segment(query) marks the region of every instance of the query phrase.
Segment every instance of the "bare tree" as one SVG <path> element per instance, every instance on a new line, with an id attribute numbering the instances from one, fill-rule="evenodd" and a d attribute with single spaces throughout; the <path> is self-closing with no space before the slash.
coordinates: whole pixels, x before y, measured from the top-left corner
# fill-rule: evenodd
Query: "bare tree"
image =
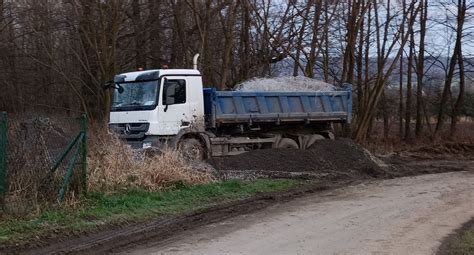
<path id="1" fill-rule="evenodd" d="M 427 30 L 426 24 L 428 19 L 428 0 L 422 0 L 420 3 L 421 6 L 420 11 L 420 18 L 419 45 L 419 49 L 417 58 L 416 71 L 417 78 L 416 109 L 416 117 L 415 132 L 416 138 L 420 136 L 422 132 L 423 98 L 423 85 L 425 69 L 425 41 Z"/>
<path id="2" fill-rule="evenodd" d="M 229 75 L 230 66 L 232 62 L 232 51 L 234 44 L 234 28 L 236 20 L 236 12 L 238 8 L 238 4 L 232 1 L 231 1 L 227 7 L 226 15 L 224 16 L 221 11 L 220 18 L 222 25 L 223 32 L 225 40 L 224 41 L 224 48 L 222 60 L 222 64 L 220 86 L 223 87 L 232 87 L 228 84 L 229 80 Z"/>
<path id="3" fill-rule="evenodd" d="M 366 143 L 372 127 L 375 132 L 382 117 L 384 137 L 389 139 L 391 123 L 398 122 L 399 137 L 410 140 L 413 132 L 411 122 L 415 123 L 414 134 L 418 137 L 431 130 L 430 119 L 438 117 L 436 132 L 440 131 L 450 116 L 452 135 L 456 132 L 458 117 L 464 114 L 465 96 L 469 81 L 465 78 L 470 72 L 469 60 L 463 52 L 470 27 L 466 21 L 473 4 L 464 0 L 423 1 L 329 0 L 282 1 L 244 0 L 240 1 L 218 0 L 122 0 L 85 0 L 63 1 L 39 0 L 0 0 L 0 79 L 3 90 L 0 94 L 0 106 L 2 110 L 25 112 L 30 111 L 52 113 L 59 109 L 86 112 L 93 120 L 106 121 L 109 112 L 112 91 L 103 89 L 104 83 L 112 79 L 115 73 L 145 68 L 159 68 L 166 63 L 172 68 L 188 68 L 195 53 L 201 53 L 199 67 L 206 85 L 224 89 L 232 88 L 235 84 L 252 77 L 278 75 L 303 75 L 340 85 L 346 82 L 354 84 L 355 100 L 355 121 L 351 126 L 355 139 Z M 449 50 L 450 57 L 446 58 L 443 50 L 434 49 L 427 38 L 437 32 L 434 26 L 445 25 L 449 35 L 453 35 L 453 51 Z M 443 3 L 449 20 L 436 25 L 430 8 Z M 429 68 L 446 70 L 445 78 Z M 400 69 L 398 83 L 392 73 L 395 69 Z M 398 94 L 392 85 L 399 83 Z M 437 84 L 443 80 L 441 91 Z M 451 40 L 446 43 L 451 50 Z M 416 74 L 416 82 L 410 78 Z M 395 103 L 399 111 L 393 111 Z"/>
<path id="4" fill-rule="evenodd" d="M 451 87 L 452 83 L 455 73 L 456 65 L 460 63 L 463 67 L 462 56 L 462 46 L 463 32 L 466 15 L 467 6 L 465 0 L 458 0 L 457 6 L 456 27 L 455 29 L 456 33 L 455 46 L 449 64 L 448 70 L 445 81 L 440 104 L 438 115 L 438 120 L 436 125 L 435 134 L 441 131 L 445 118 L 446 106 L 451 96 Z M 460 104 L 462 103 L 464 92 L 464 85 L 463 83 L 461 88 L 460 86 L 460 92 L 458 96 L 457 101 L 452 109 L 451 135 L 453 135 L 456 130 L 457 114 L 458 116 Z"/>
<path id="5" fill-rule="evenodd" d="M 354 78 L 355 54 L 355 48 L 357 37 L 358 31 L 362 22 L 367 6 L 364 1 L 356 0 L 350 0 L 348 6 L 349 10 L 348 11 L 347 28 L 346 37 L 347 41 L 344 53 L 343 68 L 341 82 L 346 82 L 352 85 Z"/>
<path id="6" fill-rule="evenodd" d="M 414 36 L 415 32 L 412 28 L 409 32 L 409 48 L 407 60 L 407 84 L 405 114 L 405 140 L 411 140 L 411 129 L 412 109 L 412 81 L 413 67 L 414 51 L 415 45 Z M 410 13 L 410 17 L 413 17 L 413 8 Z M 422 9 L 421 3 L 419 8 Z"/>
<path id="7" fill-rule="evenodd" d="M 412 15 L 404 14 L 392 41 L 388 46 L 385 55 L 381 58 L 379 67 L 377 72 L 376 79 L 373 89 L 369 93 L 367 101 L 364 107 L 364 112 L 357 116 L 355 130 L 355 139 L 360 142 L 364 142 L 366 140 L 370 125 L 374 116 L 376 107 L 377 107 L 388 78 L 396 66 L 403 51 L 403 49 L 408 39 L 410 31 L 412 28 L 416 17 L 419 11 L 419 7 L 413 2 L 409 4 L 407 13 L 411 13 L 411 9 L 415 9 Z M 389 63 L 389 58 L 392 54 L 395 46 L 400 41 L 400 46 Z M 401 27 L 406 25 L 408 29 L 404 36 L 401 36 Z M 373 7 L 377 9 L 377 4 Z M 390 20 L 385 21 L 390 23 Z M 388 33 L 388 30 L 383 32 Z"/>

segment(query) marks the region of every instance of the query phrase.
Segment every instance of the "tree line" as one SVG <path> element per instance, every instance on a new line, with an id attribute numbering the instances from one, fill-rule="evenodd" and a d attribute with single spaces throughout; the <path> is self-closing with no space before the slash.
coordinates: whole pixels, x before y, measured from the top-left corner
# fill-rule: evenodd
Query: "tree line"
<path id="1" fill-rule="evenodd" d="M 111 101 L 111 91 L 103 87 L 116 73 L 167 66 L 171 68 L 191 68 L 194 54 L 201 54 L 199 67 L 206 85 L 228 90 L 240 82 L 255 77 L 283 75 L 302 75 L 338 85 L 348 83 L 353 85 L 355 119 L 350 130 L 357 141 L 367 141 L 376 123 L 382 122 L 384 137 L 389 138 L 393 123 L 397 124 L 397 137 L 408 141 L 428 135 L 435 138 L 450 121 L 450 135 L 456 134 L 459 117 L 471 114 L 472 84 L 470 52 L 465 49 L 469 44 L 473 3 L 465 0 L 418 1 L 398 0 L 238 0 L 0 0 L 0 109 L 16 113 L 50 114 L 84 112 L 94 121 L 106 121 Z"/>

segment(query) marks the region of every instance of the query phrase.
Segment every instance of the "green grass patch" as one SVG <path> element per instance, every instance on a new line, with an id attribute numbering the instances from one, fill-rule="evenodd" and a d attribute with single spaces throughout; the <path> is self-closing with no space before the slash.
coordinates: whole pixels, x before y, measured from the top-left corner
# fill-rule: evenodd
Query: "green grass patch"
<path id="1" fill-rule="evenodd" d="M 0 243 L 21 243 L 35 238 L 73 232 L 79 233 L 105 225 L 122 223 L 128 221 L 139 221 L 164 216 L 169 216 L 209 207 L 218 203 L 247 198 L 258 193 L 288 189 L 297 186 L 299 182 L 292 180 L 262 180 L 250 182 L 235 180 L 214 183 L 194 185 L 179 185 L 160 192 L 150 192 L 142 190 L 130 190 L 111 194 L 92 192 L 82 200 L 80 205 L 74 208 L 52 208 L 25 219 L 6 219 L 0 222 Z"/>
<path id="2" fill-rule="evenodd" d="M 474 218 L 468 223 L 459 231 L 451 238 L 448 239 L 448 242 L 444 249 L 442 248 L 438 254 L 461 255 L 470 255 L 474 254 Z"/>

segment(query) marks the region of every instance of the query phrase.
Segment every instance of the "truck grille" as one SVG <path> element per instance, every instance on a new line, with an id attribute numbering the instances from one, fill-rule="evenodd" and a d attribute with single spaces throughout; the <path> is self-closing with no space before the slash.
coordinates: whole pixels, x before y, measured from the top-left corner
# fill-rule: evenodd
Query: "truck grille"
<path id="1" fill-rule="evenodd" d="M 134 140 L 142 140 L 145 138 L 145 134 L 149 129 L 150 124 L 148 123 L 111 123 L 110 125 L 109 123 L 109 128 L 113 131 L 118 134 L 120 138 Z"/>

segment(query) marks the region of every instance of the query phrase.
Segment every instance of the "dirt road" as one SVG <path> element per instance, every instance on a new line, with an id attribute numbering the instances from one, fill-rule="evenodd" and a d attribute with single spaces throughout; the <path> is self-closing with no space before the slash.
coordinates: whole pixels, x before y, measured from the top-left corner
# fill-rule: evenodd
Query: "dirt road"
<path id="1" fill-rule="evenodd" d="M 145 246 L 137 247 L 125 253 L 130 254 L 433 254 L 444 237 L 474 216 L 474 171 L 426 175 L 371 182 L 316 194 L 282 204 L 277 204 L 257 213 L 241 216 L 216 224 L 185 232 L 165 242 L 149 243 Z"/>

